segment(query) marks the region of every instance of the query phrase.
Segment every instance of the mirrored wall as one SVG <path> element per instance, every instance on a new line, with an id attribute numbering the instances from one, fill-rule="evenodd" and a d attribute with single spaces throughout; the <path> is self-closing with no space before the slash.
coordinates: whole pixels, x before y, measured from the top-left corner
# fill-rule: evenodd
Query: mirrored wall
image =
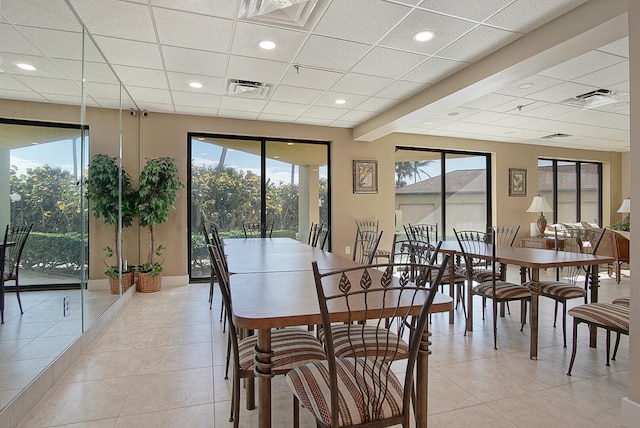
<path id="1" fill-rule="evenodd" d="M 0 227 L 32 226 L 21 256 L 19 282 L 21 313 L 14 280 L 5 284 L 4 323 L 0 325 L 0 411 L 8 405 L 118 299 L 122 292 L 120 283 L 112 290 L 104 273 L 114 262 L 101 249 L 107 246 L 116 246 L 119 238 L 135 241 L 137 235 L 131 231 L 121 232 L 116 225 L 105 225 L 102 218 L 95 219 L 86 195 L 86 178 L 89 162 L 96 153 L 103 153 L 114 159 L 120 171 L 126 167 L 134 175 L 138 166 L 138 117 L 130 115 L 137 107 L 64 0 L 25 2 L 21 0 L 1 0 L 0 5 L 0 36 L 5 42 L 0 45 L 0 173 L 9 179 L 0 180 L 0 197 L 6 200 L 0 207 Z M 122 255 L 133 265 L 137 264 L 137 245 L 129 245 Z"/>

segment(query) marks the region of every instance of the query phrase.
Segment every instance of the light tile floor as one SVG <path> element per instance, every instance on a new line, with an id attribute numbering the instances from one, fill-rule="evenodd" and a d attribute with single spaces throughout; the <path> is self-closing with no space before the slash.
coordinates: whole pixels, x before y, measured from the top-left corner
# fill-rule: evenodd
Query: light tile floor
<path id="1" fill-rule="evenodd" d="M 115 319 L 22 422 L 20 428 L 59 427 L 229 427 L 228 417 L 231 388 L 230 381 L 224 380 L 225 338 L 219 319 L 219 297 L 210 312 L 207 301 L 208 284 L 195 284 L 181 287 L 166 287 L 156 294 L 137 294 Z M 572 377 L 566 376 L 571 350 L 562 346 L 561 328 L 553 329 L 553 302 L 541 298 L 539 360 L 531 361 L 528 356 L 529 332 L 519 332 L 519 305 L 512 305 L 512 313 L 499 321 L 499 350 L 493 350 L 490 314 L 483 322 L 478 299 L 474 333 L 464 336 L 462 310 L 456 312 L 455 326 L 449 325 L 446 314 L 435 314 L 430 327 L 433 332 L 433 354 L 430 361 L 429 427 L 620 427 L 620 400 L 627 395 L 628 339 L 623 336 L 617 360 L 605 367 L 604 334 L 600 332 L 598 350 L 587 346 L 587 328 L 582 325 L 577 358 Z M 292 399 L 283 377 L 277 377 L 273 384 L 273 427 L 291 426 Z M 629 293 L 629 271 L 624 271 L 625 278 L 620 286 L 603 274 L 600 302 Z M 241 407 L 241 427 L 257 426 L 257 410 L 248 411 Z M 315 426 L 305 411 L 301 410 L 303 427 Z"/>

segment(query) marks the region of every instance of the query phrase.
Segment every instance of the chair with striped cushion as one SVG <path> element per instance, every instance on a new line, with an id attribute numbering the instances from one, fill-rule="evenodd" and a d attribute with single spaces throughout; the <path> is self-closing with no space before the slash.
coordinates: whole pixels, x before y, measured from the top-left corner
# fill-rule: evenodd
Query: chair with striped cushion
<path id="1" fill-rule="evenodd" d="M 254 364 L 255 348 L 257 344 L 257 336 L 253 335 L 240 339 L 239 334 L 233 323 L 231 298 L 229 286 L 229 274 L 225 267 L 222 254 L 217 246 L 213 244 L 208 246 L 211 263 L 214 268 L 226 310 L 229 327 L 229 335 L 233 353 L 234 364 L 231 415 L 229 421 L 234 423 L 235 428 L 239 427 L 240 387 L 240 378 L 254 378 Z M 325 359 L 325 353 L 322 346 L 312 333 L 301 329 L 292 328 L 274 330 L 271 334 L 272 361 L 273 365 L 272 371 L 276 374 L 285 374 L 291 369 L 308 363 L 312 361 Z"/>
<path id="2" fill-rule="evenodd" d="M 414 265 L 382 264 L 344 269 L 323 273 L 319 272 L 317 263 L 312 263 L 324 329 L 326 333 L 325 342 L 327 360 L 314 362 L 291 370 L 285 377 L 295 397 L 294 416 L 294 426 L 298 427 L 299 417 L 296 411 L 298 401 L 313 415 L 318 426 L 329 427 L 384 427 L 394 425 L 410 426 L 414 371 L 423 332 L 428 319 L 428 314 L 448 259 L 446 255 L 442 265 Z M 369 331 L 365 327 L 375 326 L 382 336 L 382 340 L 370 342 L 368 346 L 358 347 L 362 342 L 356 341 L 348 342 L 346 346 L 353 348 L 338 358 L 334 333 L 334 322 L 347 322 L 351 329 L 350 337 L 356 338 Z M 409 351 L 406 359 L 400 360 L 389 358 L 398 346 L 389 339 L 384 323 L 387 318 L 393 318 L 398 329 L 397 338 L 409 336 Z M 335 320 L 328 308 L 342 307 L 348 314 Z M 411 272 L 415 273 L 414 281 L 410 280 Z M 394 359 L 393 367 L 388 363 L 389 359 Z M 403 373 L 401 378 L 395 373 Z M 416 305 L 421 308 L 418 314 Z M 367 319 L 368 323 L 358 322 Z"/>
<path id="3" fill-rule="evenodd" d="M 469 288 L 472 295 L 478 295 L 486 299 L 492 299 L 493 317 L 494 349 L 497 349 L 497 331 L 498 303 L 513 301 L 521 301 L 521 332 L 526 320 L 526 305 L 531 299 L 531 293 L 528 287 L 518 284 L 511 283 L 498 278 L 494 274 L 488 277 L 481 275 L 488 269 L 492 272 L 497 272 L 496 259 L 495 231 L 488 233 L 477 231 L 457 231 L 453 229 L 462 251 Z M 473 312 L 471 298 L 468 309 L 469 317 Z"/>
<path id="4" fill-rule="evenodd" d="M 538 285 L 538 291 L 539 295 L 555 300 L 554 311 L 554 329 L 556 326 L 558 304 L 562 303 L 563 319 L 562 317 L 563 331 L 563 344 L 566 348 L 566 302 L 571 299 L 578 298 L 583 298 L 585 303 L 587 303 L 587 289 L 589 282 L 590 266 L 572 266 L 561 269 L 558 274 L 563 277 L 557 277 L 555 281 L 540 281 Z M 588 230 L 583 230 L 580 234 L 576 236 L 576 251 L 595 254 L 599 247 L 601 241 L 602 235 L 600 230 L 592 229 Z M 530 287 L 533 285 L 529 282 L 525 284 Z"/>
<path id="5" fill-rule="evenodd" d="M 391 255 L 391 251 L 383 248 L 379 248 L 377 242 L 374 248 L 372 245 L 376 238 L 380 239 L 382 235 L 382 231 L 379 231 L 379 220 L 356 220 L 356 237 L 353 250 L 353 260 L 358 261 L 364 264 L 370 264 L 374 262 L 378 263 L 380 258 L 384 258 L 389 259 Z"/>
<path id="6" fill-rule="evenodd" d="M 606 365 L 610 366 L 610 333 L 613 331 L 619 334 L 629 334 L 629 320 L 630 316 L 629 307 L 621 304 L 605 303 L 590 303 L 571 308 L 568 313 L 574 318 L 573 331 L 573 345 L 571 358 L 567 374 L 570 377 L 577 350 L 577 332 L 579 323 L 585 323 L 589 325 L 590 329 L 599 327 L 606 330 Z M 611 359 L 615 360 L 617 349 L 617 344 Z"/>

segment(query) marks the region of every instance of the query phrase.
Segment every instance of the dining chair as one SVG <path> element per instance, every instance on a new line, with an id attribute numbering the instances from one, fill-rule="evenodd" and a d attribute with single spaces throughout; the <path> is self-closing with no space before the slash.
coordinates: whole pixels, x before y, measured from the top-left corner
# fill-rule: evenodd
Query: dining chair
<path id="1" fill-rule="evenodd" d="M 487 260 L 491 272 L 497 272 L 496 259 L 495 230 L 489 233 L 478 231 L 457 231 L 454 227 L 454 232 L 462 251 L 467 279 L 468 287 L 472 296 L 477 295 L 492 300 L 493 318 L 494 350 L 497 349 L 497 331 L 498 303 L 513 301 L 521 301 L 521 331 L 523 330 L 526 319 L 527 302 L 531 300 L 531 292 L 527 286 L 511 283 L 499 278 L 495 275 L 491 275 L 486 279 Z M 472 312 L 471 303 L 467 311 Z M 484 307 L 483 309 L 483 321 L 484 319 Z"/>
<path id="2" fill-rule="evenodd" d="M 23 312 L 19 291 L 19 276 L 21 257 L 33 224 L 9 227 L 7 224 L 4 239 L 4 258 L 3 256 L 4 263 L 2 275 L 3 282 L 11 281 L 15 281 L 15 291 L 21 315 Z M 12 242 L 16 245 L 6 247 L 7 242 Z M 2 324 L 4 321 L 4 308 L 2 308 Z"/>
<path id="3" fill-rule="evenodd" d="M 327 249 L 326 246 L 328 246 L 328 241 L 330 233 L 330 227 L 321 224 L 318 228 L 317 235 L 315 240 L 313 246 L 319 249 L 323 250 Z"/>
<path id="4" fill-rule="evenodd" d="M 359 240 L 363 237 L 370 237 L 379 231 L 379 220 L 356 220 L 356 235 L 354 247 L 354 262 L 356 259 L 356 254 L 359 249 Z M 369 264 L 376 260 L 377 263 L 379 258 L 384 258 L 389 260 L 391 255 L 391 251 L 377 246 L 374 250 L 374 255 Z M 368 258 L 368 255 L 364 256 Z"/>
<path id="5" fill-rule="evenodd" d="M 421 240 L 429 242 L 438 242 L 438 224 L 425 224 L 427 223 L 413 224 L 408 224 L 404 226 L 407 237 L 416 240 Z"/>
<path id="6" fill-rule="evenodd" d="M 363 231 L 357 230 L 357 237 L 354 245 L 353 260 L 362 264 L 372 264 L 377 256 L 377 251 L 381 237 L 382 237 L 383 231 Z"/>
<path id="7" fill-rule="evenodd" d="M 245 238 L 258 238 L 262 237 L 262 226 L 260 222 L 244 222 L 243 220 L 242 225 Z M 273 220 L 271 223 L 266 225 L 265 232 L 265 236 L 269 238 L 273 237 L 272 236 L 274 223 Z"/>
<path id="8" fill-rule="evenodd" d="M 226 311 L 233 358 L 233 380 L 230 422 L 234 423 L 235 428 L 239 427 L 240 387 L 240 379 L 255 377 L 254 369 L 255 365 L 255 348 L 257 344 L 257 335 L 248 336 L 241 339 L 238 331 L 233 323 L 231 295 L 229 285 L 229 274 L 225 267 L 222 255 L 216 245 L 208 245 L 211 262 L 215 270 Z M 293 368 L 318 360 L 325 359 L 325 353 L 322 345 L 312 333 L 298 328 L 285 328 L 271 331 L 272 372 L 277 375 L 286 373 Z"/>
<path id="9" fill-rule="evenodd" d="M 312 222 L 310 228 L 308 238 L 308 245 L 315 246 L 315 244 L 314 244 L 317 240 L 318 234 L 318 230 L 320 226 L 319 224 L 315 223 Z"/>
<path id="10" fill-rule="evenodd" d="M 294 395 L 294 428 L 299 426 L 298 401 L 313 415 L 319 427 L 384 427 L 394 425 L 411 426 L 411 401 L 414 390 L 414 374 L 418 353 L 431 306 L 448 259 L 447 255 L 441 265 L 407 265 L 390 263 L 348 268 L 321 273 L 316 262 L 312 263 L 325 337 L 326 360 L 314 362 L 291 370 L 285 377 Z M 362 347 L 360 342 L 346 342 L 349 357 L 339 357 L 335 334 L 335 321 L 345 321 L 351 329 L 351 337 L 358 337 L 368 333 L 367 327 L 375 326 L 384 336 L 390 333 L 383 324 L 388 317 L 394 318 L 398 327 L 397 341 L 406 333 L 410 339 L 407 358 L 400 360 L 389 357 L 398 350 L 398 344 L 387 337 L 377 343 Z M 346 314 L 338 320 L 333 317 L 330 308 L 343 307 Z M 410 272 L 415 272 L 414 281 L 410 281 Z M 387 362 L 394 359 L 393 367 Z M 418 303 L 420 307 L 419 313 L 415 308 Z M 369 323 L 358 322 L 368 319 Z"/>
<path id="11" fill-rule="evenodd" d="M 554 300 L 554 322 L 553 326 L 555 329 L 557 318 L 558 306 L 561 302 L 562 306 L 563 347 L 567 347 L 566 334 L 566 304 L 569 299 L 583 298 L 586 305 L 587 301 L 587 292 L 590 278 L 591 266 L 570 266 L 565 268 L 559 269 L 559 277 L 551 281 L 540 281 L 537 285 L 539 295 Z M 576 251 L 589 254 L 596 254 L 604 235 L 600 229 L 586 229 L 576 236 Z M 556 248 L 558 248 L 557 242 L 558 241 L 557 229 L 553 237 L 556 241 Z M 530 281 L 524 284 L 530 288 L 534 286 Z"/>

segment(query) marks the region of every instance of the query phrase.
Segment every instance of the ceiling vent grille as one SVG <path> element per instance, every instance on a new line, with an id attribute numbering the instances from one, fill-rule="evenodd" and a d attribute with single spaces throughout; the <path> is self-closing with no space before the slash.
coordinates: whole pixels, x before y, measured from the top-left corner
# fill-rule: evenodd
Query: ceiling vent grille
<path id="1" fill-rule="evenodd" d="M 268 97 L 271 85 L 261 82 L 233 79 L 229 79 L 226 88 L 226 95 L 239 96 L 249 98 L 265 99 Z"/>
<path id="2" fill-rule="evenodd" d="M 619 101 L 620 94 L 621 93 L 605 89 L 598 89 L 572 97 L 561 102 L 561 103 L 585 109 L 594 108 L 615 103 Z"/>
<path id="3" fill-rule="evenodd" d="M 558 133 L 553 133 L 555 134 L 550 134 L 539 138 L 544 139 L 549 139 L 562 138 L 566 138 L 571 136 L 570 134 Z"/>
<path id="4" fill-rule="evenodd" d="M 312 27 L 320 13 L 328 4 L 328 0 L 243 0 L 240 9 L 239 18 L 243 19 L 293 28 L 306 30 Z"/>

